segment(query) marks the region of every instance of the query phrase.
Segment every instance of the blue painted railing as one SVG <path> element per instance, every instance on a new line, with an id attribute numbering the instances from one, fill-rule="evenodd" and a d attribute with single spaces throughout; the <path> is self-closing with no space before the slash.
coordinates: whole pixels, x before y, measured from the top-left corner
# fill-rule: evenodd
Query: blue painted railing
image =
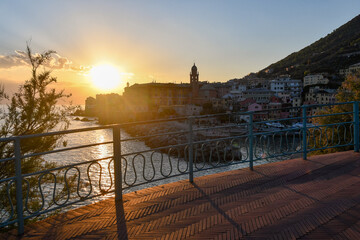
<path id="1" fill-rule="evenodd" d="M 240 164 L 247 163 L 252 170 L 259 161 L 275 161 L 302 156 L 305 160 L 310 152 L 321 151 L 331 148 L 352 148 L 359 153 L 359 101 L 326 105 L 309 105 L 296 108 L 274 109 L 255 112 L 248 112 L 195 116 L 153 121 L 119 124 L 32 135 L 8 137 L 0 139 L 0 143 L 12 145 L 13 155 L 7 158 L 0 159 L 0 164 L 14 164 L 14 175 L 0 180 L 0 191 L 4 193 L 0 210 L 0 227 L 5 228 L 10 225 L 17 224 L 19 234 L 23 233 L 25 220 L 41 215 L 81 202 L 107 194 L 115 193 L 115 200 L 121 200 L 123 191 L 133 189 L 138 186 L 177 176 L 188 175 L 190 183 L 194 181 L 194 173 L 206 170 Z M 94 131 L 108 129 L 112 131 L 113 141 L 99 142 L 77 146 L 58 148 L 50 151 L 21 154 L 21 142 L 25 140 L 58 135 L 64 136 L 75 133 Z M 80 162 L 29 173 L 22 173 L 22 162 L 29 158 L 36 158 L 51 154 L 90 148 L 112 144 L 112 155 L 97 159 L 84 159 Z M 122 139 L 121 129 L 131 132 L 131 129 L 138 129 L 145 126 L 153 131 L 157 126 L 173 121 L 182 126 L 178 131 L 166 132 L 147 131 L 151 134 Z M 148 139 L 166 143 L 145 150 L 124 152 L 122 145 L 132 141 L 144 141 L 152 145 Z M 341 116 L 349 121 L 334 122 L 322 125 L 314 124 L 318 118 Z M 311 114 L 316 110 L 327 108 L 336 106 L 342 106 L 342 111 L 330 114 Z M 31 205 L 30 192 L 36 192 L 37 200 L 35 207 Z M 279 110 L 291 113 L 288 118 L 278 119 Z M 102 181 L 104 174 L 108 177 L 107 182 Z M 99 167 L 97 171 L 91 170 L 95 167 Z M 44 188 L 50 189 L 46 194 Z M 204 127 L 207 123 L 213 126 Z M 31 184 L 35 180 L 37 184 Z"/>

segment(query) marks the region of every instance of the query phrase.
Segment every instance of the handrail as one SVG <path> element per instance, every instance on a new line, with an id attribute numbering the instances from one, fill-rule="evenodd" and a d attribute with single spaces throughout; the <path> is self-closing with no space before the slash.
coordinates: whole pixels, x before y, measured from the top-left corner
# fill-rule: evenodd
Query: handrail
<path id="1" fill-rule="evenodd" d="M 301 107 L 286 107 L 288 108 L 274 109 L 269 109 L 257 111 L 234 112 L 230 113 L 224 113 L 204 115 L 192 116 L 174 118 L 166 119 L 161 119 L 145 121 L 130 122 L 118 124 L 112 124 L 95 127 L 89 127 L 85 128 L 75 129 L 61 131 L 47 132 L 49 133 L 34 134 L 18 136 L 9 137 L 5 138 L 0 138 L 0 142 L 3 141 L 12 141 L 16 138 L 24 139 L 28 138 L 32 138 L 49 136 L 60 135 L 89 131 L 106 129 L 110 129 L 116 127 L 123 127 L 146 124 L 160 123 L 164 122 L 179 121 L 184 121 L 189 119 L 190 117 L 196 119 L 207 118 L 211 118 L 220 116 L 235 115 L 248 115 L 252 113 L 257 113 L 266 112 L 277 111 L 285 109 L 300 109 Z M 352 104 L 356 102 L 346 102 L 344 103 L 321 104 L 309 105 L 305 105 L 301 106 L 306 108 L 315 107 L 322 107 L 340 105 Z M 281 119 L 276 121 L 287 120 L 285 119 Z"/>
<path id="2" fill-rule="evenodd" d="M 303 160 L 307 159 L 308 153 L 333 148 L 350 147 L 359 153 L 359 102 L 347 102 L 342 103 L 307 105 L 285 109 L 301 109 L 299 113 L 287 118 L 271 119 L 257 119 L 263 112 L 280 111 L 284 109 L 268 109 L 255 112 L 251 111 L 162 119 L 108 125 L 29 135 L 0 138 L 0 142 L 12 143 L 9 148 L 14 153 L 0 159 L 0 164 L 12 164 L 16 167 L 13 175 L 0 180 L 0 190 L 6 192 L 5 200 L 9 203 L 0 211 L 7 219 L 0 219 L 0 228 L 16 223 L 20 234 L 24 231 L 24 220 L 103 195 L 115 193 L 115 200 L 121 200 L 123 191 L 128 189 L 169 178 L 188 175 L 190 183 L 194 181 L 194 173 L 211 169 L 247 163 L 252 171 L 255 162 L 261 160 L 282 160 L 298 154 L 302 154 Z M 88 132 L 98 130 L 107 130 L 112 132 L 113 136 L 112 140 L 55 149 L 43 152 L 21 153 L 21 140 L 68 134 Z M 57 153 L 61 153 L 101 146 L 112 144 L 112 151 L 105 157 L 69 163 L 62 166 L 57 166 L 35 172 L 22 172 L 22 165 L 24 160 Z M 157 132 L 146 135 L 125 138 L 121 136 L 121 129 L 125 129 L 139 125 L 164 123 L 173 121 L 184 122 L 185 129 L 177 130 L 170 132 Z M 133 141 L 159 138 L 164 136 L 168 139 L 175 137 L 180 137 L 174 142 L 167 141 L 165 145 L 122 153 L 122 145 Z M 335 106 L 344 104 L 353 105 L 353 111 L 328 114 L 308 115 L 309 109 Z M 309 122 L 325 117 L 344 115 L 352 116 L 351 120 L 341 122 L 317 125 L 310 125 Z M 207 127 L 201 126 L 195 127 L 199 119 L 216 119 L 222 116 L 229 116 L 228 122 L 222 125 Z M 38 191 L 40 207 L 34 211 L 29 205 L 31 191 Z M 275 122 L 283 122 L 287 123 L 297 121 L 302 125 L 298 127 L 271 128 Z M 51 190 L 51 194 L 43 192 L 45 186 Z M 206 134 L 211 131 L 216 132 L 215 137 Z M 104 185 L 103 178 L 105 174 L 109 180 Z M 240 124 L 239 119 L 248 119 Z M 96 184 L 93 175 L 97 175 Z"/>

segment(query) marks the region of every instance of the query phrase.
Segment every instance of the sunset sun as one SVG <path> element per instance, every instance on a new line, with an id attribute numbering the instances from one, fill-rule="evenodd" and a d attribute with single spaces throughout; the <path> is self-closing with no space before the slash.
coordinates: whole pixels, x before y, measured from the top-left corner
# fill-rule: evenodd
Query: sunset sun
<path id="1" fill-rule="evenodd" d="M 120 74 L 116 67 L 109 65 L 100 65 L 93 67 L 90 71 L 91 80 L 92 80 L 94 86 L 100 89 L 105 90 L 110 90 L 115 88 L 120 85 L 121 81 Z"/>

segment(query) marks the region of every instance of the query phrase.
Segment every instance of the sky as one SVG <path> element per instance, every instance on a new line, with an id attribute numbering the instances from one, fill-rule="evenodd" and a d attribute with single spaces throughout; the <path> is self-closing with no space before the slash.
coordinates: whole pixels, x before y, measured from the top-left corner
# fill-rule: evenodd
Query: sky
<path id="1" fill-rule="evenodd" d="M 57 52 L 49 66 L 52 70 L 52 74 L 58 78 L 56 88 L 65 90 L 73 95 L 72 99 L 75 104 L 84 104 L 86 97 L 109 92 L 121 93 L 126 84 L 144 83 L 153 81 L 178 83 L 189 82 L 190 67 L 196 62 L 200 75 L 200 81 L 224 82 L 230 79 L 243 77 L 251 72 L 256 72 L 327 35 L 356 16 L 360 13 L 360 0 L 191 0 L 75 0 L 49 1 L 3 0 L 0 3 L 0 81 L 10 95 L 30 76 L 30 68 L 24 56 L 27 41 L 34 52 L 43 52 L 50 49 Z M 91 71 L 100 65 L 108 65 L 118 70 L 120 82 L 116 87 L 105 90 L 98 87 Z"/>

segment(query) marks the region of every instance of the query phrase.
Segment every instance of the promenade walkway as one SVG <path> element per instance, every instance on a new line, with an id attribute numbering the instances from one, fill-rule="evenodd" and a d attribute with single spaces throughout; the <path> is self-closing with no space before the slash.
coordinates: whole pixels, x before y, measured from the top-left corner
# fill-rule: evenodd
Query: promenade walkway
<path id="1" fill-rule="evenodd" d="M 26 226 L 24 239 L 145 239 L 262 239 L 360 239 L 360 154 L 349 151 L 319 156 L 313 156 L 306 160 L 296 159 L 256 166 L 253 171 L 242 169 L 195 178 L 193 185 L 186 180 L 125 194 L 122 202 L 116 204 L 113 198 L 61 214 Z M 0 236 L 5 239 L 15 239 L 15 231 Z"/>

